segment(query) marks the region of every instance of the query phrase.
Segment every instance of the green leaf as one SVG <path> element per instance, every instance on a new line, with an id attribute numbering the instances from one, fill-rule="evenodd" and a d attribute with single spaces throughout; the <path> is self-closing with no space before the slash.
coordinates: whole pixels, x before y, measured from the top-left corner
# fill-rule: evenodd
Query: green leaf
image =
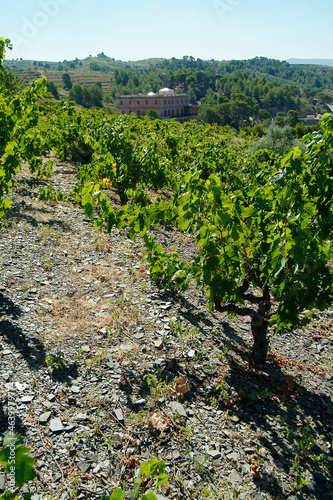
<path id="1" fill-rule="evenodd" d="M 163 484 L 167 484 L 168 482 L 168 474 L 162 473 L 161 473 L 158 475 L 156 487 L 157 489 L 163 482 Z"/>
<path id="2" fill-rule="evenodd" d="M 134 480 L 134 486 L 132 494 L 132 500 L 134 500 L 138 499 L 142 482 L 142 477 L 141 466 L 138 475 Z"/>
<path id="3" fill-rule="evenodd" d="M 11 436 L 8 432 L 5 437 L 3 447 L 0 451 L 0 463 L 4 468 L 6 473 L 10 472 L 12 467 L 15 467 L 15 479 L 16 485 L 20 488 L 27 482 L 34 478 L 34 459 L 28 455 L 31 449 L 15 444 L 22 442 L 22 438 L 18 435 Z M 11 453 L 15 445 L 15 459 L 13 458 Z"/>
<path id="4" fill-rule="evenodd" d="M 116 488 L 112 493 L 109 499 L 110 500 L 123 500 L 124 496 L 124 494 L 121 488 Z"/>
<path id="5" fill-rule="evenodd" d="M 85 213 L 86 217 L 91 217 L 93 213 L 93 199 L 89 192 L 86 192 L 82 199 L 82 206 L 86 207 L 85 208 Z"/>
<path id="6" fill-rule="evenodd" d="M 151 492 L 149 492 L 145 494 L 141 497 L 141 500 L 157 500 L 157 498 L 155 494 Z"/>
<path id="7" fill-rule="evenodd" d="M 151 463 L 157 459 L 152 458 L 150 463 L 147 461 L 143 461 L 140 466 L 140 472 L 141 476 L 144 475 L 145 475 L 146 478 L 149 479 L 152 472 L 151 471 Z"/>
<path id="8" fill-rule="evenodd" d="M 151 475 L 157 475 L 164 472 L 165 466 L 165 465 L 164 461 L 160 461 L 156 458 L 152 458 L 151 461 L 150 465 L 151 471 Z"/>

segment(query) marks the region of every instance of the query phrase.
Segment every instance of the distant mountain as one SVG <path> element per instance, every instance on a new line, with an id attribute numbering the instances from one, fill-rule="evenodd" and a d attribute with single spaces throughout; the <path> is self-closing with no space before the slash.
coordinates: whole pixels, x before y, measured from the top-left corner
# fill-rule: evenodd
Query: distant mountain
<path id="1" fill-rule="evenodd" d="M 304 59 L 292 58 L 287 60 L 288 64 L 293 64 L 316 65 L 333 66 L 333 59 Z"/>

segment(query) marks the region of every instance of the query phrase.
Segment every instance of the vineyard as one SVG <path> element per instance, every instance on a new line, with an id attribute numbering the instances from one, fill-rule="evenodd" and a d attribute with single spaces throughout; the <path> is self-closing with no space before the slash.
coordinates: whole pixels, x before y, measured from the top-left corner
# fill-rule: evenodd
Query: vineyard
<path id="1" fill-rule="evenodd" d="M 131 498 L 153 499 L 160 498 L 332 498 L 332 400 L 332 360 L 328 357 L 320 366 L 307 361 L 307 367 L 283 345 L 286 338 L 303 347 L 308 336 L 315 343 L 319 331 L 332 352 L 333 252 L 332 236 L 333 218 L 333 117 L 325 114 L 318 130 L 305 136 L 298 146 L 280 155 L 268 149 L 255 150 L 252 139 L 241 137 L 227 127 L 107 114 L 104 110 L 80 109 L 72 102 L 51 102 L 46 99 L 46 79 L 32 83 L 19 94 L 0 88 L 0 218 L 5 232 L 15 212 L 15 198 L 22 193 L 22 182 L 26 182 L 25 193 L 38 208 L 43 203 L 50 211 L 83 210 L 100 256 L 90 269 L 108 298 L 116 296 L 106 325 L 101 323 L 103 349 L 95 346 L 95 359 L 86 345 L 78 347 L 78 367 L 84 360 L 85 370 L 101 377 L 101 365 L 118 366 L 114 379 L 127 398 L 113 411 L 112 401 L 95 393 L 92 406 L 113 414 L 127 444 L 125 450 L 112 433 L 95 428 L 87 449 L 96 455 L 103 435 L 110 458 L 121 447 L 122 467 L 101 482 L 105 489 L 93 490 L 91 477 L 82 468 L 79 483 L 72 485 L 74 461 L 59 478 L 64 498 L 127 498 L 132 487 Z M 131 342 L 142 338 L 140 324 L 147 326 L 143 311 L 130 316 L 123 285 L 118 283 L 116 292 L 109 296 L 105 285 L 113 281 L 107 265 L 99 272 L 106 255 L 124 246 L 138 260 L 125 275 L 134 288 L 156 290 L 169 325 L 151 347 L 142 347 L 140 355 L 153 352 L 149 365 L 133 376 L 117 345 L 138 329 Z M 239 435 L 224 452 L 216 443 L 224 438 L 229 441 L 243 417 L 251 429 L 264 437 L 257 446 L 243 436 L 245 452 L 234 457 L 245 465 L 224 475 L 224 458 L 239 448 Z M 62 400 L 61 377 L 67 370 L 60 342 L 57 352 L 44 353 L 44 368 L 57 391 L 57 403 Z M 212 419 L 217 438 L 213 434 L 203 459 L 197 460 L 194 446 L 196 429 L 186 425 L 189 416 L 210 435 L 207 424 Z M 51 225 L 45 225 L 39 239 L 53 243 L 51 258 L 61 244 Z M 67 310 L 50 306 L 50 316 L 62 318 L 72 318 L 74 332 L 76 320 L 69 310 L 78 307 L 74 298 Z M 266 414 L 280 421 L 279 431 L 261 432 L 260 426 Z M 0 462 L 8 473 L 9 443 L 4 439 Z M 196 315 L 197 323 L 180 323 L 172 312 L 182 310 L 186 319 Z M 232 324 L 242 324 L 244 341 L 234 332 L 227 336 Z M 32 474 L 22 472 L 24 480 L 18 478 L 15 485 L 31 484 Z M 0 38 L 0 63 L 10 42 Z M 199 407 L 215 415 L 203 424 Z M 260 451 L 263 442 L 270 451 L 271 469 L 266 455 Z M 159 449 L 160 460 L 150 457 L 149 449 Z M 10 287 L 0 288 L 1 304 Z M 135 404 L 130 396 L 133 389 L 140 402 Z M 63 182 L 69 169 L 71 183 Z M 171 417 L 166 410 L 170 405 L 175 411 Z M 329 326 L 318 326 L 323 317 Z M 46 254 L 42 263 L 46 270 L 48 258 Z M 143 404 L 142 392 L 150 396 Z M 3 425 L 6 421 L 4 404 L 2 413 Z M 177 452 L 170 445 L 180 442 Z M 153 328 L 162 328 L 160 319 Z M 63 252 L 68 259 L 72 249 Z M 275 456 L 272 448 L 281 446 Z M 77 405 L 68 401 L 61 406 Z M 158 363 L 163 351 L 165 360 Z M 320 393 L 321 383 L 327 392 Z"/>

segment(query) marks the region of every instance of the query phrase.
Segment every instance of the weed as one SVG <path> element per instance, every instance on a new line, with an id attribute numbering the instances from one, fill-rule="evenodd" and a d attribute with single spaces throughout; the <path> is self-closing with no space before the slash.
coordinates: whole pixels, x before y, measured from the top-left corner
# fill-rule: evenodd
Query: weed
<path id="1" fill-rule="evenodd" d="M 180 426 L 180 434 L 186 438 L 188 438 L 190 441 L 194 433 L 194 429 L 186 426 Z"/>
<path id="2" fill-rule="evenodd" d="M 41 257 L 40 260 L 40 262 L 44 268 L 44 269 L 48 269 L 50 268 L 52 264 L 51 263 L 47 258 L 48 257 Z"/>
<path id="3" fill-rule="evenodd" d="M 55 354 L 50 354 L 45 358 L 45 362 L 48 367 L 52 367 L 55 370 L 59 370 L 64 367 L 64 359 L 63 361 L 64 353 L 61 351 L 59 351 Z"/>
<path id="4" fill-rule="evenodd" d="M 292 430 L 286 422 L 287 421 L 287 417 L 282 415 L 277 415 L 277 418 L 281 420 L 282 428 L 283 432 L 285 435 L 288 440 L 293 434 L 293 432 Z"/>
<path id="5" fill-rule="evenodd" d="M 120 316 L 119 310 L 118 312 L 117 310 L 115 311 L 111 314 L 111 318 L 116 322 L 119 320 Z"/>
<path id="6" fill-rule="evenodd" d="M 263 459 L 260 454 L 260 451 L 261 449 L 259 445 L 256 446 L 256 451 L 252 457 L 253 461 L 257 467 L 263 464 Z"/>
<path id="7" fill-rule="evenodd" d="M 136 422 L 140 424 L 146 421 L 148 415 L 150 411 L 150 409 L 146 409 L 148 410 L 144 410 L 137 413 L 132 412 L 129 416 L 129 419 L 132 424 Z"/>
<path id="8" fill-rule="evenodd" d="M 147 373 L 143 378 L 146 382 L 150 390 L 150 393 L 153 399 L 158 399 L 162 398 L 165 394 L 169 393 L 171 388 L 163 381 L 157 379 L 159 378 L 155 375 L 150 373 Z"/>
<path id="9" fill-rule="evenodd" d="M 205 454 L 203 460 L 200 460 L 196 459 L 193 453 L 189 448 L 188 450 L 187 448 L 186 453 L 190 459 L 195 469 L 198 473 L 202 473 L 203 470 L 206 464 L 209 459 L 209 455 L 207 454 Z"/>
<path id="10" fill-rule="evenodd" d="M 147 281 L 142 281 L 137 285 L 137 289 L 143 292 L 147 290 L 148 286 L 146 282 Z M 142 302 L 144 303 L 145 302 L 142 298 Z"/>
<path id="11" fill-rule="evenodd" d="M 97 251 L 110 252 L 111 250 L 111 246 L 106 236 L 104 235 L 96 235 L 94 238 L 94 243 Z"/>
<path id="12" fill-rule="evenodd" d="M 108 350 L 97 347 L 93 350 L 93 352 L 88 351 L 85 347 L 80 346 L 78 350 L 78 352 L 77 356 L 78 360 L 81 360 L 81 356 L 84 355 L 86 359 L 85 360 L 86 366 L 90 367 L 91 368 L 94 366 L 99 365 L 101 364 L 104 358 L 104 356 L 108 354 Z"/>
<path id="13" fill-rule="evenodd" d="M 156 491 L 158 487 L 162 484 L 167 484 L 168 480 L 168 475 L 164 473 L 165 467 L 165 463 L 153 457 L 150 462 L 146 461 L 142 462 L 137 476 L 134 480 L 134 486 L 132 495 L 132 499 L 136 500 L 139 498 L 140 490 L 142 486 L 146 489 L 148 485 L 149 480 L 155 477 L 155 484 L 152 490 Z M 149 498 L 147 495 L 147 500 Z"/>
<path id="14" fill-rule="evenodd" d="M 311 423 L 308 419 L 304 428 L 303 426 L 302 433 L 302 437 L 299 442 L 299 445 L 302 455 L 308 455 L 311 451 L 315 445 L 315 439 L 312 433 Z"/>
<path id="15" fill-rule="evenodd" d="M 295 477 L 295 481 L 290 485 L 291 491 L 295 492 L 302 489 L 306 484 L 306 480 L 304 476 L 302 475 L 303 469 L 303 468 L 300 464 L 300 458 L 298 454 L 296 454 L 294 458 L 292 469 L 294 471 Z"/>
<path id="16" fill-rule="evenodd" d="M 260 401 L 264 401 L 271 398 L 273 394 L 269 391 L 267 387 L 261 391 L 257 392 L 258 391 L 250 390 L 252 391 L 242 389 L 239 391 L 239 395 L 241 399 L 245 401 L 248 404 L 258 403 Z"/>
<path id="17" fill-rule="evenodd" d="M 228 359 L 229 358 L 229 354 L 230 348 L 227 344 L 223 345 L 222 350 L 216 353 L 216 356 L 220 361 L 224 359 L 224 358 Z M 212 333 L 214 335 L 218 335 L 218 333 L 217 332 L 213 330 Z"/>
<path id="18" fill-rule="evenodd" d="M 37 237 L 38 241 L 41 241 L 44 245 L 48 243 L 51 240 L 58 240 L 61 236 L 62 233 L 59 229 L 58 231 L 54 231 L 49 225 L 43 225 L 39 230 L 38 236 Z"/>

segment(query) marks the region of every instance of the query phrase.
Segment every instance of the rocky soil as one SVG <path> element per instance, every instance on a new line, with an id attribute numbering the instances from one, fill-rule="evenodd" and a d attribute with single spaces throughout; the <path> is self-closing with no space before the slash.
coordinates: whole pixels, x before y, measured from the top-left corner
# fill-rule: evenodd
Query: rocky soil
<path id="1" fill-rule="evenodd" d="M 155 457 L 165 462 L 169 482 L 159 490 L 159 498 L 182 499 L 333 499 L 332 469 L 333 309 L 320 314 L 308 328 L 289 334 L 271 337 L 269 358 L 266 368 L 252 367 L 248 357 L 252 343 L 249 321 L 209 312 L 204 299 L 194 288 L 182 295 L 162 292 L 151 283 L 142 245 L 129 239 L 125 231 L 112 230 L 111 235 L 96 231 L 81 209 L 64 201 L 48 202 L 38 200 L 39 188 L 49 182 L 38 182 L 23 168 L 12 193 L 13 205 L 0 233 L 0 430 L 2 439 L 8 428 L 8 397 L 15 400 L 15 428 L 23 437 L 35 461 L 35 479 L 24 486 L 19 495 L 30 492 L 33 499 L 100 498 L 125 481 L 126 498 L 130 498 L 135 475 L 141 462 Z M 75 181 L 75 166 L 56 162 L 52 183 L 67 194 Z M 185 254 L 194 250 L 184 236 L 160 229 L 159 237 L 171 249 L 181 247 Z M 6 490 L 8 477 L 0 473 L 0 491 Z"/>

